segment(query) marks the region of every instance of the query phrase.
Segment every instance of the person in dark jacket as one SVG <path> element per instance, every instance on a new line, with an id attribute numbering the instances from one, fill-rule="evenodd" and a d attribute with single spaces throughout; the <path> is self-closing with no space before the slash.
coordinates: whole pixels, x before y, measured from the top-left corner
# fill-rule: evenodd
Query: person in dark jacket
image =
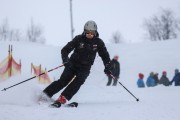
<path id="1" fill-rule="evenodd" d="M 159 81 L 158 75 L 160 75 L 158 73 L 154 73 L 154 76 L 153 76 L 155 83 L 155 85 L 158 85 Z"/>
<path id="2" fill-rule="evenodd" d="M 50 98 L 64 88 L 64 89 L 59 97 L 52 105 L 54 107 L 60 107 L 62 103 L 63 104 L 64 104 L 68 101 L 76 94 L 87 78 L 89 76 L 91 67 L 93 65 L 96 55 L 97 52 L 102 59 L 105 68 L 104 70 L 105 74 L 111 74 L 111 70 L 110 59 L 109 54 L 106 47 L 104 43 L 99 37 L 99 36 L 96 23 L 93 21 L 89 21 L 85 23 L 83 33 L 80 35 L 75 36 L 75 38 L 64 46 L 61 51 L 62 60 L 65 67 L 65 68 L 59 80 L 53 82 L 43 90 L 43 92 L 41 96 L 42 100 Z M 70 59 L 68 55 L 72 52 L 70 51 L 73 51 L 70 57 Z"/>
<path id="3" fill-rule="evenodd" d="M 139 76 L 137 83 L 138 88 L 144 88 L 145 86 L 143 78 L 144 78 L 144 74 L 140 73 L 139 73 L 138 77 Z"/>
<path id="4" fill-rule="evenodd" d="M 163 70 L 162 75 L 159 81 L 159 84 L 163 84 L 165 86 L 169 86 L 169 82 L 170 82 L 168 78 L 167 77 L 167 73 L 168 72 L 164 71 Z"/>
<path id="5" fill-rule="evenodd" d="M 173 85 L 177 86 L 180 86 L 180 74 L 179 69 L 175 69 L 175 74 L 171 82 L 170 83 L 171 86 L 174 81 L 176 83 Z"/>
<path id="6" fill-rule="evenodd" d="M 111 67 L 112 75 L 117 79 L 114 80 L 113 78 L 113 84 L 111 85 L 116 86 L 117 84 L 117 82 L 119 78 L 120 72 L 120 63 L 118 62 L 119 56 L 115 55 L 113 59 L 112 59 L 110 63 L 111 63 Z M 109 74 L 108 77 L 107 87 L 108 86 L 110 86 L 112 82 L 112 78 Z"/>

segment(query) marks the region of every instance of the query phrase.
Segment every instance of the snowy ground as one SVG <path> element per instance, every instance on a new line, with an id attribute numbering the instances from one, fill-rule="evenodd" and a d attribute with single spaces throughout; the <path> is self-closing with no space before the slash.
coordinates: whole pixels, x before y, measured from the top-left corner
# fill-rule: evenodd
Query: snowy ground
<path id="1" fill-rule="evenodd" d="M 105 86 L 107 79 L 103 72 L 103 65 L 101 60 L 98 56 L 88 78 L 77 94 L 73 98 L 70 102 L 76 101 L 80 103 L 78 108 L 67 108 L 63 107 L 59 109 L 53 108 L 49 108 L 48 105 L 37 105 L 37 97 L 40 93 L 47 85 L 39 85 L 36 78 L 32 80 L 12 88 L 6 91 L 0 91 L 0 120 L 66 120 L 120 120 L 118 119 L 127 120 L 180 120 L 179 110 L 180 112 L 180 94 L 179 96 L 180 87 L 174 87 L 174 85 L 167 87 L 160 85 L 156 87 L 140 89 L 136 87 L 137 76 L 139 72 L 145 73 L 145 80 L 151 71 L 158 72 L 160 77 L 163 70 L 167 70 L 167 75 L 171 81 L 174 74 L 174 68 L 180 68 L 180 57 L 178 53 L 179 49 L 180 40 L 172 40 L 171 41 L 128 44 L 122 44 L 118 45 L 108 44 L 107 46 L 111 56 L 111 58 L 116 54 L 120 55 L 121 71 L 121 76 L 119 81 L 133 93 L 141 101 L 137 102 L 120 84 L 116 87 L 111 86 L 107 87 Z M 42 64 L 43 68 L 51 69 L 61 64 L 60 47 L 46 46 L 39 45 L 37 44 L 13 43 L 13 55 L 16 61 L 22 60 L 22 74 L 4 81 L 0 80 L 0 90 L 22 81 L 33 76 L 30 73 L 30 65 L 32 61 L 35 65 Z M 0 62 L 7 56 L 9 43 L 0 42 Z M 53 79 L 58 79 L 63 69 L 61 68 L 48 74 Z M 56 99 L 59 94 L 57 94 L 52 97 Z"/>

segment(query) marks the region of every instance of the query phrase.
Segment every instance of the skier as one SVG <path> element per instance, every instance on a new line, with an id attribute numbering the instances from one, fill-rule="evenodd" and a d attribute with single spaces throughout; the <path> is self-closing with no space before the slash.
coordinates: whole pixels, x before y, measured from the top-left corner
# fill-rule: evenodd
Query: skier
<path id="1" fill-rule="evenodd" d="M 85 23 L 83 33 L 80 35 L 75 36 L 75 38 L 64 46 L 61 51 L 62 60 L 65 67 L 65 68 L 60 78 L 52 83 L 44 89 L 42 94 L 40 100 L 47 100 L 49 99 L 55 94 L 64 88 L 65 88 L 62 92 L 58 99 L 51 105 L 54 107 L 60 107 L 62 103 L 63 104 L 64 104 L 68 101 L 77 93 L 81 86 L 85 81 L 88 76 L 89 76 L 91 67 L 93 65 L 95 57 L 97 52 L 102 59 L 105 69 L 104 70 L 105 74 L 111 74 L 111 70 L 110 59 L 109 54 L 103 41 L 99 38 L 99 34 L 97 30 L 97 26 L 95 22 L 90 20 Z M 73 52 L 70 57 L 69 59 L 68 55 L 72 50 Z M 72 82 L 70 81 L 74 78 Z"/>
<path id="2" fill-rule="evenodd" d="M 119 56 L 115 55 L 113 59 L 111 60 L 112 74 L 116 79 L 113 80 L 113 84 L 111 85 L 116 86 L 117 85 L 117 81 L 118 81 L 120 73 L 120 63 L 118 62 Z M 110 86 L 112 82 L 112 78 L 109 74 L 108 77 L 107 87 L 108 86 Z"/>

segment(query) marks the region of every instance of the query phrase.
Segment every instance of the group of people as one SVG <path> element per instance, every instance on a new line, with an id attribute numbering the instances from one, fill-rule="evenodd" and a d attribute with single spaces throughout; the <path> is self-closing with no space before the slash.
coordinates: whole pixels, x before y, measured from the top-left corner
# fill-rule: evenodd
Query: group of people
<path id="1" fill-rule="evenodd" d="M 153 87 L 158 85 L 161 84 L 165 86 L 168 86 L 173 84 L 173 81 L 175 86 L 180 86 L 180 74 L 179 69 L 175 69 L 174 74 L 174 76 L 172 80 L 170 81 L 168 77 L 167 76 L 167 72 L 165 71 L 162 72 L 162 75 L 159 80 L 158 73 L 155 73 L 151 72 L 148 77 L 146 81 L 146 86 L 149 87 Z M 137 81 L 137 86 L 140 88 L 144 88 L 145 86 L 144 79 L 144 75 L 141 73 L 139 73 L 138 77 L 139 77 Z"/>

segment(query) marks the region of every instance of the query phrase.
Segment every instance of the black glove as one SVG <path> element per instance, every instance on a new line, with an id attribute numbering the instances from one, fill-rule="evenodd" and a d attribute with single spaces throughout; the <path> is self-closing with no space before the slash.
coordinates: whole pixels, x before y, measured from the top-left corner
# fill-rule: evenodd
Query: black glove
<path id="1" fill-rule="evenodd" d="M 104 73 L 108 75 L 112 74 L 111 69 L 111 65 L 110 64 L 106 64 L 105 66 Z"/>
<path id="2" fill-rule="evenodd" d="M 64 66 L 67 67 L 71 67 L 72 65 L 71 61 L 70 61 L 69 57 L 65 57 L 67 58 L 62 58 Z"/>

